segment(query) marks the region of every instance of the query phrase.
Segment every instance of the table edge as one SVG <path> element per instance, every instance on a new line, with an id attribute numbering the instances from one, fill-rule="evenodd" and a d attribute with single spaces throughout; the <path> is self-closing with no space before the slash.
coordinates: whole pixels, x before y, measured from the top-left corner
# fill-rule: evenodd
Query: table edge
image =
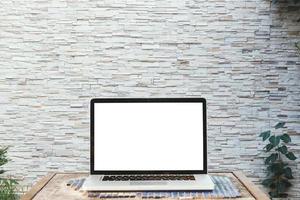
<path id="1" fill-rule="evenodd" d="M 246 177 L 242 171 L 233 171 L 232 173 L 243 185 L 255 198 L 255 199 L 260 200 L 270 200 L 269 196 L 256 186 L 250 179 Z"/>
<path id="2" fill-rule="evenodd" d="M 250 193 L 255 199 L 260 200 L 270 200 L 270 198 L 253 183 L 250 179 L 246 177 L 242 171 L 223 172 L 219 171 L 221 172 L 209 172 L 212 173 L 232 173 L 241 183 Z M 28 192 L 21 197 L 21 200 L 32 200 L 50 181 L 55 175 L 60 174 L 89 174 L 86 172 L 51 172 L 53 173 L 49 173 L 41 179 L 35 184 L 33 186 Z"/>
<path id="3" fill-rule="evenodd" d="M 20 200 L 31 200 L 35 197 L 37 193 L 41 191 L 48 183 L 57 173 L 53 172 L 54 173 L 49 173 L 41 179 L 35 184 L 33 186 L 27 193 L 22 196 Z"/>

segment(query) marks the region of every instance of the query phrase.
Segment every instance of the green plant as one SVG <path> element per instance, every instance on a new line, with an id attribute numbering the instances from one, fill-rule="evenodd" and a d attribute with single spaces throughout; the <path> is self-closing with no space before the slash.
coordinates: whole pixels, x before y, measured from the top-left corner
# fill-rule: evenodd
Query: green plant
<path id="1" fill-rule="evenodd" d="M 298 42 L 296 42 L 295 45 L 299 52 L 300 54 L 300 41 Z M 300 23 L 300 19 L 299 17 L 299 21 Z"/>
<path id="2" fill-rule="evenodd" d="M 0 177 L 0 199 L 3 200 L 14 200 L 18 198 L 18 197 L 15 192 L 16 191 L 17 181 L 13 179 L 6 178 Z M 6 154 L 7 154 L 8 147 L 0 149 L 0 174 L 0 175 L 4 173 L 5 171 L 1 166 L 5 165 L 9 160 L 8 159 Z"/>
<path id="3" fill-rule="evenodd" d="M 261 139 L 264 141 L 268 140 L 268 144 L 264 148 L 265 152 L 272 154 L 265 158 L 265 163 L 267 166 L 267 178 L 263 180 L 262 184 L 270 189 L 269 195 L 272 197 L 287 197 L 288 195 L 286 192 L 288 188 L 292 186 L 289 179 L 293 179 L 292 170 L 287 162 L 284 162 L 284 157 L 290 160 L 296 160 L 296 156 L 290 151 L 288 149 L 286 144 L 292 141 L 290 137 L 287 133 L 277 135 L 271 133 L 271 130 L 262 132 L 259 136 L 263 138 Z M 285 122 L 280 122 L 275 125 L 275 129 L 284 128 Z"/>

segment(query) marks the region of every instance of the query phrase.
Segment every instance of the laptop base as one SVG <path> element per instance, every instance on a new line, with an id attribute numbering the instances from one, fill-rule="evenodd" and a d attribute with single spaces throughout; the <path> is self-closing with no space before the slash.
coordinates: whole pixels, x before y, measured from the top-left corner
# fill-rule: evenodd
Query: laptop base
<path id="1" fill-rule="evenodd" d="M 146 180 L 140 181 L 102 181 L 104 175 L 90 175 L 85 181 L 82 187 L 82 190 L 91 191 L 115 192 L 124 191 L 197 191 L 214 190 L 214 184 L 209 175 L 205 174 L 198 174 L 194 176 L 196 180 L 165 180 L 153 181 L 155 180 L 150 181 Z"/>

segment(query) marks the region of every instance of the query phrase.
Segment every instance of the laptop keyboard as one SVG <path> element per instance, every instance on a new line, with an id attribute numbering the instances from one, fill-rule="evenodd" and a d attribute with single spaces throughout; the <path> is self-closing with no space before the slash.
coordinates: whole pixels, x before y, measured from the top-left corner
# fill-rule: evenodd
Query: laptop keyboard
<path id="1" fill-rule="evenodd" d="M 158 181 L 163 180 L 167 181 L 170 180 L 187 181 L 191 181 L 195 180 L 195 177 L 192 175 L 105 175 L 102 180 L 103 181 Z"/>

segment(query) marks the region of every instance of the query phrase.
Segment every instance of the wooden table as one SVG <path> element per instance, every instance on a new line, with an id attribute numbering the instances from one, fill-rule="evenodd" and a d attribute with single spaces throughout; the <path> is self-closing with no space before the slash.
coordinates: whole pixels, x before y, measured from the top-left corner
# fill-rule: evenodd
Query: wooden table
<path id="1" fill-rule="evenodd" d="M 50 173 L 33 186 L 26 194 L 22 196 L 21 200 L 44 200 L 48 199 L 53 200 L 90 200 L 95 198 L 88 198 L 83 192 L 77 191 L 71 188 L 66 186 L 66 184 L 69 180 L 79 178 L 83 178 L 89 175 L 86 173 Z M 269 197 L 250 181 L 242 172 L 238 171 L 226 173 L 210 173 L 216 175 L 223 175 L 228 176 L 237 187 L 239 189 L 242 196 L 239 198 L 235 198 L 235 200 L 269 200 Z M 137 198 L 132 198 L 135 200 Z"/>

